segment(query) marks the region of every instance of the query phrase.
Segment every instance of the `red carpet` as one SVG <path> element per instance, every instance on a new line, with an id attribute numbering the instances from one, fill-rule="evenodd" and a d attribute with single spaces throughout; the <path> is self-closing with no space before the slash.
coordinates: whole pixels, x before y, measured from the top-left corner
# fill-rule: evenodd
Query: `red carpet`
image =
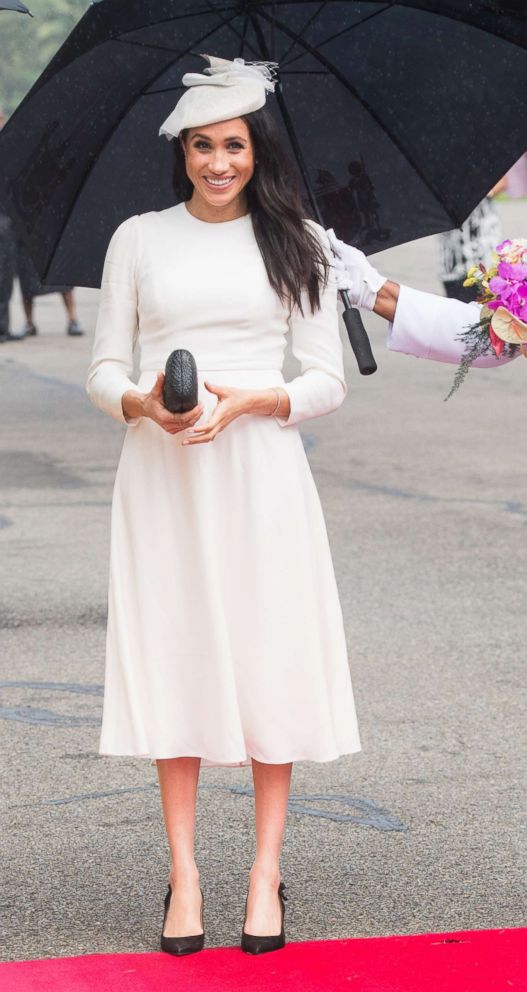
<path id="1" fill-rule="evenodd" d="M 415 935 L 290 943 L 282 950 L 258 957 L 247 955 L 232 947 L 205 950 L 185 958 L 173 958 L 162 953 L 113 955 L 93 955 L 0 964 L 0 989 L 4 992 L 167 992 L 342 992 L 352 990 L 356 992 L 525 992 L 527 988 L 527 928 Z"/>

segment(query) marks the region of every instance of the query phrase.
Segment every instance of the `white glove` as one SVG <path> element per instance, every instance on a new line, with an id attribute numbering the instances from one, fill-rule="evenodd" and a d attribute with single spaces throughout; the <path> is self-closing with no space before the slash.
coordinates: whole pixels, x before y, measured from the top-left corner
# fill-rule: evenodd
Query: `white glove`
<path id="1" fill-rule="evenodd" d="M 378 291 L 387 280 L 368 261 L 363 252 L 339 240 L 331 228 L 326 231 L 335 256 L 333 263 L 337 279 L 338 289 L 347 290 L 350 295 L 350 299 L 353 306 L 370 310 L 374 308 Z"/>

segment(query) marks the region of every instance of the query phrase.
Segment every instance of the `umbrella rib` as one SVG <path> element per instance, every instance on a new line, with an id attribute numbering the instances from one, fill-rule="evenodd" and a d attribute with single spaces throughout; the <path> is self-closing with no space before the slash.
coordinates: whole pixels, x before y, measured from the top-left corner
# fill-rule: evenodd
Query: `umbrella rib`
<path id="1" fill-rule="evenodd" d="M 246 14 L 244 20 L 242 32 L 240 39 L 239 57 L 241 57 L 246 42 L 246 38 L 249 21 L 249 16 L 250 15 Z"/>
<path id="2" fill-rule="evenodd" d="M 294 39 L 304 48 L 305 52 L 311 55 L 325 66 L 359 102 L 376 123 L 381 126 L 384 132 L 425 185 L 447 214 L 454 226 L 458 227 L 461 222 L 453 209 L 442 201 L 440 193 L 433 186 L 416 163 L 411 158 L 398 139 L 385 124 L 377 113 L 359 93 L 356 89 L 337 68 L 325 56 L 303 39 L 298 37 L 283 22 L 277 21 L 278 25 L 283 32 Z M 269 16 L 260 8 L 257 15 L 268 21 L 270 20 Z"/>
<path id="3" fill-rule="evenodd" d="M 166 93 L 173 92 L 184 89 L 181 85 L 175 85 L 167 87 L 154 90 L 150 90 L 150 89 L 142 94 L 142 98 L 146 98 L 154 95 L 158 95 Z"/>
<path id="4" fill-rule="evenodd" d="M 107 39 L 110 41 L 117 44 L 126 45 L 154 50 L 169 52 L 174 52 L 178 57 L 183 54 L 187 54 L 187 52 L 181 52 L 168 46 L 164 46 L 156 43 L 144 42 L 137 41 L 120 37 Z"/>
<path id="5" fill-rule="evenodd" d="M 404 9 L 411 9 L 421 14 L 431 14 L 434 16 L 443 18 L 450 21 L 456 21 L 475 29 L 499 38 L 515 45 L 525 51 L 526 47 L 525 43 L 517 40 L 510 34 L 498 34 L 489 27 L 475 23 L 464 16 L 462 11 L 453 13 L 435 9 L 430 9 L 424 8 L 408 0 L 408 2 L 402 3 L 398 0 L 369 0 L 370 3 L 382 3 L 387 4 L 380 13 L 384 12 L 385 10 L 397 7 Z M 288 6 L 293 0 L 276 0 L 277 6 Z M 345 4 L 350 2 L 350 0 L 331 0 L 335 3 L 339 2 Z M 257 12 L 265 17 L 269 17 L 259 8 Z M 366 16 L 365 21 L 371 17 L 376 16 L 376 12 Z M 363 21 L 357 23 L 365 23 Z"/>
<path id="6" fill-rule="evenodd" d="M 327 5 L 327 0 L 323 0 L 318 9 L 307 19 L 306 23 L 302 26 L 301 31 L 303 33 L 308 29 L 321 12 Z M 286 61 L 289 54 L 294 47 L 295 43 L 293 40 L 283 55 L 283 60 L 281 60 L 281 64 L 287 64 Z M 291 62 L 296 61 L 293 58 Z"/>
<path id="7" fill-rule="evenodd" d="M 202 15 L 208 13 L 211 9 L 209 5 L 209 10 L 204 9 L 196 11 L 189 15 L 188 13 L 178 14 L 174 14 L 170 16 L 162 17 L 158 20 L 151 20 L 137 28 L 131 30 L 141 30 L 145 28 L 155 27 L 161 24 L 171 23 L 181 20 L 187 20 L 191 17 L 198 18 Z M 232 12 L 234 16 L 240 13 L 240 3 L 233 0 L 233 4 L 220 8 L 212 8 L 216 13 Z M 211 0 L 204 0 L 208 5 Z M 109 40 L 115 40 L 116 36 Z"/>
<path id="8" fill-rule="evenodd" d="M 239 12 L 238 7 L 217 8 L 210 0 L 204 0 L 208 7 L 208 11 L 200 11 L 199 14 L 210 12 L 220 16 L 224 26 L 229 26 L 231 21 Z M 154 50 L 167 51 L 176 51 L 170 47 L 145 41 L 139 41 L 119 36 L 114 36 L 110 40 L 124 44 L 133 45 Z M 180 15 L 179 17 L 163 18 L 157 21 L 150 22 L 148 27 L 152 27 L 186 18 L 189 15 Z M 231 11 L 235 10 L 231 17 L 226 19 L 222 15 L 227 11 Z M 177 53 L 180 55 L 188 54 L 188 50 Z M 216 26 L 213 30 L 218 30 Z"/>
<path id="9" fill-rule="evenodd" d="M 48 273 L 55 255 L 58 244 L 67 225 L 81 191 L 91 174 L 91 170 L 82 177 L 78 185 L 75 197 L 72 201 L 64 220 L 60 233 L 56 239 L 51 252 L 49 261 L 43 273 L 42 279 L 45 279 Z M 98 158 L 130 109 L 145 94 L 144 90 L 140 93 L 134 93 L 133 97 L 129 102 L 119 118 L 114 124 L 106 135 L 97 153 Z M 179 54 L 172 62 L 165 66 L 150 79 L 148 85 L 152 85 L 169 67 L 177 63 L 181 57 L 188 54 L 192 54 L 192 50 L 190 47 Z M 217 25 L 211 31 L 193 43 L 194 46 L 201 43 L 212 34 L 216 33 Z M 109 40 L 118 42 L 121 40 L 116 38 Z M 232 16 L 237 16 L 236 11 Z"/>
<path id="10" fill-rule="evenodd" d="M 219 11 L 214 5 L 213 0 L 206 0 L 206 2 L 212 11 L 222 16 L 223 24 L 227 27 L 237 36 L 238 40 L 242 42 L 242 47 L 245 43 L 255 56 L 259 54 L 255 46 L 246 40 L 246 35 L 247 25 L 249 18 L 249 14 L 246 13 L 243 30 L 243 36 L 232 24 L 233 17 L 226 21 L 222 15 L 222 11 Z"/>
<path id="11" fill-rule="evenodd" d="M 336 39 L 341 37 L 366 23 L 368 21 L 379 16 L 392 7 L 391 3 L 388 1 L 384 7 L 367 15 L 361 20 L 354 23 L 326 38 L 320 43 L 321 47 Z M 291 65 L 304 56 L 300 54 L 290 60 L 289 63 L 283 63 L 286 65 Z M 293 43 L 287 51 L 286 56 L 293 47 Z"/>
<path id="12" fill-rule="evenodd" d="M 145 41 L 137 41 L 133 39 L 126 38 L 117 34 L 104 40 L 113 41 L 148 48 L 170 51 L 174 50 L 169 47 Z M 221 8 L 212 7 L 209 0 L 204 0 L 208 5 L 208 10 L 203 10 L 195 13 L 191 16 L 197 17 L 205 13 L 212 12 L 220 15 L 232 11 L 232 17 L 239 15 L 239 4 Z M 167 24 L 188 18 L 189 14 L 182 14 L 169 17 L 165 17 L 155 21 L 149 21 L 147 28 L 156 27 L 163 24 Z"/>
<path id="13" fill-rule="evenodd" d="M 297 136 L 281 90 L 281 86 L 278 86 L 276 93 L 277 102 L 282 115 L 285 126 L 302 175 L 314 215 L 320 224 L 323 224 L 321 213 L 310 179 L 309 174 Z M 265 55 L 267 47 L 263 30 L 256 17 L 253 17 L 253 22 L 254 30 Z"/>

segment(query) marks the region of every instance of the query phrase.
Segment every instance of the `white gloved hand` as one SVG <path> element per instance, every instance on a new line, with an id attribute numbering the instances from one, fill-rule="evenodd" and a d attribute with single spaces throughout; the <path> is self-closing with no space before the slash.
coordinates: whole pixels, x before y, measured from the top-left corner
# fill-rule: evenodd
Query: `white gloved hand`
<path id="1" fill-rule="evenodd" d="M 331 228 L 326 231 L 335 256 L 333 263 L 337 279 L 338 289 L 347 290 L 350 296 L 350 300 L 353 306 L 370 310 L 374 308 L 378 291 L 387 280 L 368 261 L 363 252 L 339 240 Z"/>

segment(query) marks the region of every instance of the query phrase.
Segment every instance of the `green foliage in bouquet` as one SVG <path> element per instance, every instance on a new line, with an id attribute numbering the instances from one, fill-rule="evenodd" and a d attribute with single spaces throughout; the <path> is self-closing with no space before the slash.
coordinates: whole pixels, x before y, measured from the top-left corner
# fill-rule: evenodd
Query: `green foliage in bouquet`
<path id="1" fill-rule="evenodd" d="M 479 358 L 493 351 L 489 331 L 492 315 L 490 311 L 484 309 L 480 320 L 470 326 L 458 336 L 457 340 L 463 341 L 465 350 L 459 366 L 456 372 L 452 386 L 448 394 L 444 399 L 445 403 L 458 390 L 465 380 L 474 361 Z M 520 347 L 515 344 L 505 344 L 503 354 L 507 357 L 513 357 Z"/>

